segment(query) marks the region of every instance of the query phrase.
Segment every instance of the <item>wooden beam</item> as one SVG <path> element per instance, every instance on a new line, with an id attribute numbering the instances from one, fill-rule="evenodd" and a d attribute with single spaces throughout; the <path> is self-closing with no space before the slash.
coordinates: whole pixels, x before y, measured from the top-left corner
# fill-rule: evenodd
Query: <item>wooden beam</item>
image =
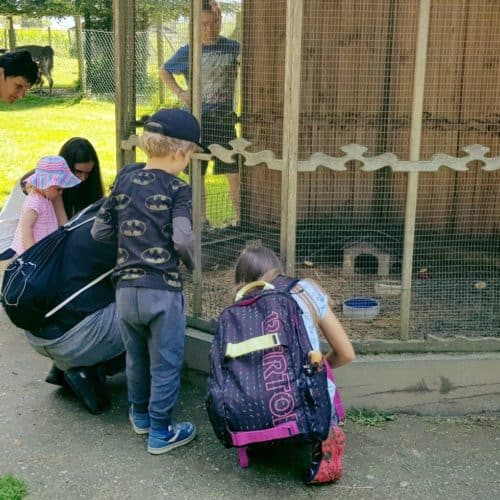
<path id="1" fill-rule="evenodd" d="M 191 0 L 191 21 L 190 46 L 192 50 L 190 52 L 191 62 L 190 66 L 191 72 L 191 84 L 190 88 L 191 92 L 192 112 L 198 119 L 201 124 L 201 54 L 202 50 L 201 33 L 202 0 Z M 193 228 L 194 234 L 201 235 L 202 197 L 202 185 L 203 179 L 201 175 L 201 161 L 197 159 L 193 159 L 191 163 L 191 169 L 190 176 L 193 200 Z M 195 257 L 195 268 L 193 272 L 193 288 L 192 311 L 193 315 L 198 316 L 202 316 L 202 292 L 203 286 L 201 238 L 196 238 L 194 255 Z"/>
<path id="2" fill-rule="evenodd" d="M 281 256 L 285 263 L 285 272 L 291 275 L 295 273 L 296 240 L 297 188 L 298 145 L 300 100 L 302 34 L 303 0 L 287 0 L 285 68 L 284 107 L 283 120 L 283 159 L 281 205 L 281 235 L 280 242 Z"/>
<path id="3" fill-rule="evenodd" d="M 157 61 L 158 69 L 162 66 L 165 61 L 164 43 L 163 24 L 163 20 L 162 15 L 163 14 L 159 13 L 156 18 L 156 28 L 157 50 Z M 159 102 L 161 107 L 164 103 L 165 99 L 165 85 L 158 72 L 159 90 Z"/>
<path id="4" fill-rule="evenodd" d="M 82 41 L 82 31 L 81 16 L 79 15 L 74 16 L 75 28 L 75 40 L 77 53 L 78 63 L 78 71 L 80 86 L 80 90 L 82 94 L 86 94 L 86 79 L 85 68 L 84 55 Z"/>
<path id="5" fill-rule="evenodd" d="M 414 76 L 412 113 L 410 133 L 410 152 L 409 157 L 410 161 L 418 161 L 420 157 L 424 93 L 430 17 L 430 0 L 420 0 L 418 29 Z M 409 335 L 412 274 L 415 227 L 418 186 L 418 172 L 412 172 L 408 173 L 405 215 L 405 226 L 402 275 L 401 316 L 401 339 L 408 339 Z"/>
<path id="6" fill-rule="evenodd" d="M 115 110 L 116 132 L 116 156 L 117 170 L 127 164 L 135 161 L 135 148 L 125 150 L 121 148 L 122 140 L 127 140 L 130 135 L 135 134 L 136 97 L 135 72 L 135 0 L 113 0 L 113 19 L 115 66 Z"/>

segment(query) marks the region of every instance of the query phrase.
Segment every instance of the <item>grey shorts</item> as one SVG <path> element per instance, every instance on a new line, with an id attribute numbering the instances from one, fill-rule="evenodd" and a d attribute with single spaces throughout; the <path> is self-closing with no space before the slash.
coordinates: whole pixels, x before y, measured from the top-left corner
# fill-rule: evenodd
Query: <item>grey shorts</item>
<path id="1" fill-rule="evenodd" d="M 125 351 L 120 328 L 116 312 L 116 306 L 114 302 L 106 307 L 91 314 L 65 333 L 62 337 L 49 340 L 37 337 L 26 331 L 25 334 L 28 341 L 35 351 L 44 356 L 51 358 L 56 366 L 63 371 L 73 367 L 90 366 L 112 359 Z"/>
<path id="2" fill-rule="evenodd" d="M 234 112 L 207 112 L 202 115 L 201 126 L 202 143 L 207 146 L 213 144 L 217 144 L 222 146 L 227 149 L 231 149 L 229 142 L 236 138 L 235 126 L 237 118 Z M 238 162 L 231 164 L 226 163 L 217 158 L 214 158 L 214 175 L 237 173 L 239 172 Z M 208 166 L 208 162 L 202 162 L 202 175 L 205 175 Z"/>

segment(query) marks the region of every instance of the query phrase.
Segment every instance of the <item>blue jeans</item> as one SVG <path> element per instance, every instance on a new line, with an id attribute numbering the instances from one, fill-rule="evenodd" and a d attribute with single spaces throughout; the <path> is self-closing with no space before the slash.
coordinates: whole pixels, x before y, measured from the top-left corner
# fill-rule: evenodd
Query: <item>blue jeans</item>
<path id="1" fill-rule="evenodd" d="M 124 352 L 124 348 L 115 303 L 113 302 L 104 308 L 90 314 L 67 332 L 61 337 L 54 339 L 45 339 L 35 336 L 29 332 L 25 332 L 26 337 L 33 349 L 44 356 L 51 358 L 59 369 L 65 371 L 71 368 L 83 366 L 93 366 L 116 357 Z"/>
<path id="2" fill-rule="evenodd" d="M 180 387 L 180 372 L 183 364 L 185 329 L 184 300 L 182 292 L 135 287 L 127 287 L 117 289 L 116 302 L 126 353 L 126 371 L 129 401 L 140 409 L 148 406 L 152 429 L 163 429 L 171 424 L 170 414 L 177 399 Z"/>

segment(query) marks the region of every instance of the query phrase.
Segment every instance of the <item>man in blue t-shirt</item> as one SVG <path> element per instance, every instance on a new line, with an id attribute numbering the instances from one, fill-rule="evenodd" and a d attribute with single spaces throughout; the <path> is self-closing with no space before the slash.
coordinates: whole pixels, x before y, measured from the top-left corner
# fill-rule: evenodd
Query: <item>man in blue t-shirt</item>
<path id="1" fill-rule="evenodd" d="M 220 36 L 221 26 L 221 12 L 220 8 L 215 0 L 204 0 L 202 7 L 202 55 L 201 66 L 202 74 L 201 89 L 202 111 L 201 124 L 203 145 L 218 144 L 230 149 L 228 143 L 236 137 L 235 130 L 236 117 L 233 111 L 234 96 L 240 46 L 237 41 Z M 160 68 L 160 75 L 166 85 L 186 106 L 190 106 L 190 92 L 179 85 L 173 75 L 182 75 L 189 82 L 190 65 L 189 57 L 190 45 L 184 45 Z M 237 217 L 239 214 L 239 178 L 238 165 L 225 163 L 215 158 L 214 174 L 226 174 L 228 180 L 231 198 Z M 205 217 L 205 193 L 203 182 L 202 189 L 203 216 Z M 206 174 L 207 162 L 203 162 L 202 169 L 202 176 Z"/>

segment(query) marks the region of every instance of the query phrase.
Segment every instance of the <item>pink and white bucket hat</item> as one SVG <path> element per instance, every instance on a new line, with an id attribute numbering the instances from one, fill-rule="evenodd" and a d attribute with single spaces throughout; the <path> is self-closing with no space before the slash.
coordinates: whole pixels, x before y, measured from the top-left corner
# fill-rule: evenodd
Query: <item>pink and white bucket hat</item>
<path id="1" fill-rule="evenodd" d="M 56 186 L 62 188 L 69 188 L 75 186 L 81 182 L 71 171 L 65 159 L 60 156 L 47 156 L 40 159 L 37 164 L 34 174 L 27 178 L 25 182 L 32 185 L 36 188 L 41 189 L 46 189 L 52 186 Z"/>

